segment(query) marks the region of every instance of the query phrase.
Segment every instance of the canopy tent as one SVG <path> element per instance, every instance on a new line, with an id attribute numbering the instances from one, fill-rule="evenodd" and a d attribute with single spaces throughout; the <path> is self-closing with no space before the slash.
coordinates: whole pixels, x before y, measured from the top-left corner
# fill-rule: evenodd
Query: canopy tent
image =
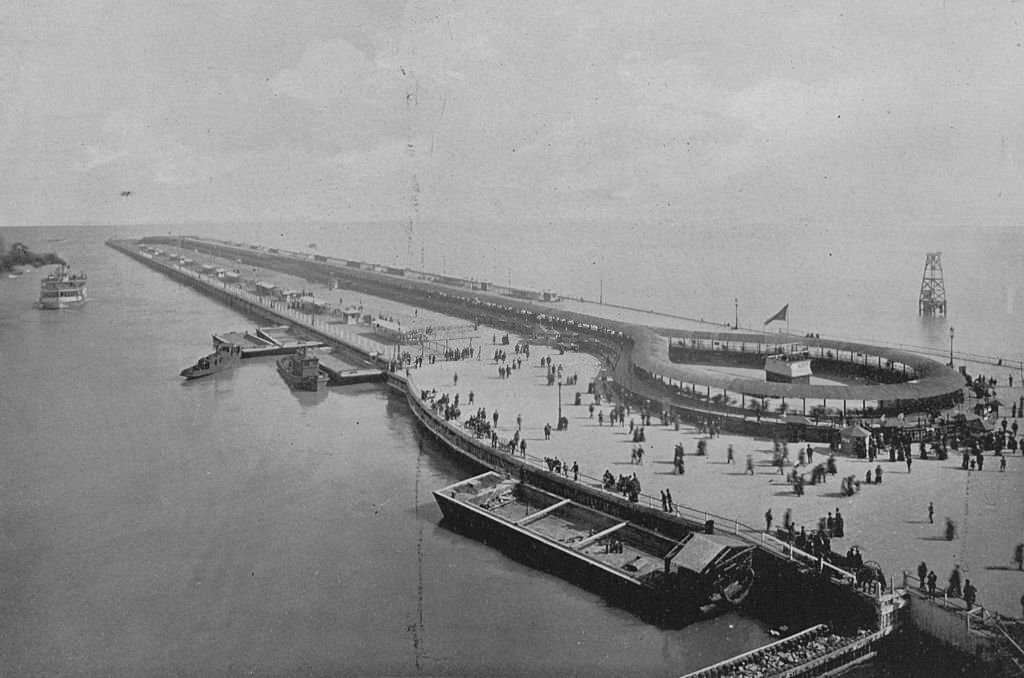
<path id="1" fill-rule="evenodd" d="M 867 456 L 867 444 L 871 434 L 869 431 L 858 425 L 853 425 L 840 430 L 840 436 L 842 451 L 846 454 L 863 458 Z"/>

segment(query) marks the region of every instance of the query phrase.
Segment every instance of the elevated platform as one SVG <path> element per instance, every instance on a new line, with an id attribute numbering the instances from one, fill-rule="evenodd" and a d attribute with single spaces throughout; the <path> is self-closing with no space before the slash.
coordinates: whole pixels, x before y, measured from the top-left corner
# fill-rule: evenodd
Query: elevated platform
<path id="1" fill-rule="evenodd" d="M 256 357 L 281 355 L 293 353 L 303 348 L 313 348 L 325 346 L 323 342 L 293 335 L 287 326 L 277 326 L 265 328 L 258 328 L 255 333 L 231 331 L 212 335 L 214 349 L 223 344 L 233 344 L 242 347 L 242 358 L 252 358 Z"/>
<path id="2" fill-rule="evenodd" d="M 339 386 L 363 383 L 382 382 L 386 380 L 386 375 L 382 370 L 369 368 L 355 368 L 328 353 L 318 353 L 320 371 L 328 375 L 328 386 Z"/>

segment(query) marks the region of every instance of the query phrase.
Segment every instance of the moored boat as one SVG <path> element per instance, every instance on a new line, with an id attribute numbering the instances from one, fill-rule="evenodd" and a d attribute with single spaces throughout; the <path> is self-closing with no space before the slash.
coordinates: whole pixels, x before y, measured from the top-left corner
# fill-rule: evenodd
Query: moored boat
<path id="1" fill-rule="evenodd" d="M 317 391 L 327 383 L 328 377 L 319 368 L 319 359 L 315 353 L 304 348 L 301 348 L 294 353 L 283 356 L 277 360 L 277 370 L 293 390 Z"/>
<path id="2" fill-rule="evenodd" d="M 193 379 L 217 373 L 233 367 L 242 359 L 242 346 L 224 343 L 217 346 L 215 352 L 201 358 L 193 365 L 182 370 L 179 375 L 188 379 Z"/>
<path id="3" fill-rule="evenodd" d="M 753 546 L 731 536 L 692 531 L 677 540 L 498 473 L 487 472 L 433 492 L 446 521 L 539 566 L 649 612 L 693 617 L 722 611 L 744 602 L 754 582 Z"/>
<path id="4" fill-rule="evenodd" d="M 87 299 L 87 277 L 85 273 L 72 273 L 65 264 L 60 264 L 57 269 L 41 281 L 41 291 L 38 306 L 44 309 L 59 309 L 78 305 L 84 303 Z"/>

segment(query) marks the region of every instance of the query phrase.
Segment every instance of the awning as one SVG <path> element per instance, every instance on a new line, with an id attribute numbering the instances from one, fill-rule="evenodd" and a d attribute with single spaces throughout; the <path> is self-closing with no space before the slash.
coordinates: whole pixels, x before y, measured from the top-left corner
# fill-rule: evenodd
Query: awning
<path id="1" fill-rule="evenodd" d="M 858 425 L 853 425 L 840 430 L 841 437 L 846 438 L 866 438 L 871 436 L 870 432 Z"/>

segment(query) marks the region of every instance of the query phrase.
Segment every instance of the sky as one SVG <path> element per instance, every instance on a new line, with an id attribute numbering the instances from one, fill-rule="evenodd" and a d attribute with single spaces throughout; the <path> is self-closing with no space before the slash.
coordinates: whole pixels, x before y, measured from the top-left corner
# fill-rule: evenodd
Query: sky
<path id="1" fill-rule="evenodd" d="M 1024 3 L 979 1 L 747 2 L 470 2 L 182 0 L 39 0 L 3 3 L 0 13 L 0 225 L 295 222 L 572 223 L 808 225 L 846 229 L 869 224 L 890 227 L 1016 227 L 1024 211 L 1024 181 L 1016 158 L 1024 158 Z"/>

